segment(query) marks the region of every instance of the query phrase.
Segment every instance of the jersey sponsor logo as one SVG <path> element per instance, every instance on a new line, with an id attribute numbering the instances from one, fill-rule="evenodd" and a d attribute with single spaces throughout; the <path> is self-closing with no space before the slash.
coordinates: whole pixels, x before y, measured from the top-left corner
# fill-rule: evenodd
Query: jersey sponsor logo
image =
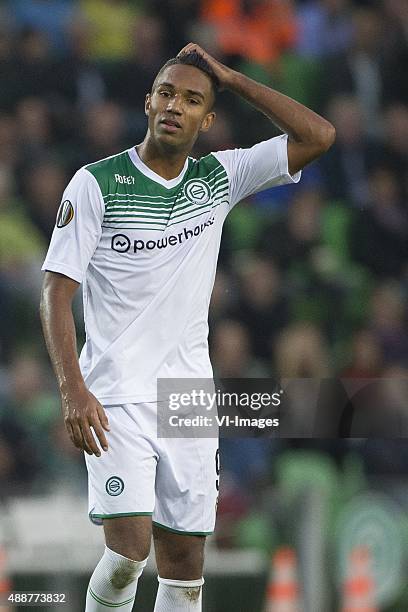
<path id="1" fill-rule="evenodd" d="M 157 240 L 150 240 L 136 239 L 132 242 L 125 234 L 117 234 L 112 237 L 111 242 L 111 247 L 115 252 L 125 253 L 131 250 L 135 254 L 136 254 L 142 251 L 150 251 L 156 249 L 164 249 L 170 246 L 175 246 L 183 243 L 191 238 L 199 236 L 206 228 L 214 224 L 214 216 L 206 221 L 190 229 L 184 227 L 182 232 L 164 237 Z"/>
<path id="2" fill-rule="evenodd" d="M 111 247 L 114 251 L 122 253 L 125 253 L 130 249 L 131 243 L 130 239 L 125 235 L 123 234 L 117 234 L 112 237 L 111 243 Z"/>
<path id="3" fill-rule="evenodd" d="M 184 193 L 187 199 L 196 205 L 201 206 L 207 204 L 211 197 L 211 191 L 209 186 L 204 180 L 198 179 L 190 179 L 185 183 L 184 188 Z"/>
<path id="4" fill-rule="evenodd" d="M 123 492 L 124 488 L 124 483 L 122 479 L 120 477 L 116 476 L 111 476 L 106 482 L 105 488 L 107 493 L 112 496 L 117 496 L 121 494 Z"/>
<path id="5" fill-rule="evenodd" d="M 72 203 L 68 200 L 64 200 L 61 204 L 58 210 L 57 215 L 57 219 L 56 224 L 58 228 L 62 228 L 69 224 L 72 220 L 74 216 L 74 211 Z"/>
<path id="6" fill-rule="evenodd" d="M 129 176 L 117 174 L 115 173 L 114 177 L 116 182 L 122 184 L 133 184 L 135 183 L 135 179 L 133 176 Z"/>

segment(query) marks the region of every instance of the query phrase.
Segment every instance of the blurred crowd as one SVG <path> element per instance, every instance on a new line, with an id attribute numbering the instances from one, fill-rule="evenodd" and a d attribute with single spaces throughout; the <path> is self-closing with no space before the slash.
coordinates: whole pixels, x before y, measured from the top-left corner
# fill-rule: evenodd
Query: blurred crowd
<path id="1" fill-rule="evenodd" d="M 68 440 L 60 414 L 58 396 L 41 336 L 38 307 L 42 274 L 40 270 L 64 187 L 80 166 L 123 150 L 142 140 L 146 127 L 143 103 L 158 68 L 192 39 L 200 44 L 221 61 L 315 109 L 333 122 L 337 131 L 337 142 L 323 158 L 305 169 L 301 183 L 260 193 L 239 204 L 227 219 L 210 313 L 210 347 L 215 372 L 222 377 L 301 377 L 402 378 L 408 376 L 408 333 L 406 307 L 408 284 L 408 79 L 408 2 L 399 0 L 1 0 L 0 7 L 0 482 L 2 494 L 41 493 L 60 487 L 86 492 L 83 458 Z M 275 456 L 296 444 L 292 441 L 225 440 L 222 446 L 225 471 L 224 508 L 245 516 L 257 483 L 271 482 Z M 216 127 L 198 140 L 195 154 L 251 144 L 277 134 L 272 123 L 227 91 L 218 96 Z M 395 458 L 384 452 L 385 471 L 405 470 L 406 447 L 395 443 Z M 322 445 L 337 460 L 346 452 L 348 442 Z M 364 455 L 368 470 L 382 461 L 369 449 Z M 75 305 L 79 336 L 84 339 L 80 298 Z"/>

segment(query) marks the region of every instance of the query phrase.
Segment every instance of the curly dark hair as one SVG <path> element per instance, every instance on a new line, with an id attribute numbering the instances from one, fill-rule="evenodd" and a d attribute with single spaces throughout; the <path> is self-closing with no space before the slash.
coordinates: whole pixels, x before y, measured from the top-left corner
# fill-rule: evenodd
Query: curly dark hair
<path id="1" fill-rule="evenodd" d="M 207 75 L 210 79 L 212 84 L 214 94 L 214 98 L 219 88 L 219 81 L 212 68 L 205 58 L 199 53 L 193 50 L 192 52 L 184 53 L 168 60 L 160 69 L 155 78 L 152 88 L 152 90 L 154 89 L 158 78 L 167 67 L 175 65 L 187 65 L 196 67 Z"/>

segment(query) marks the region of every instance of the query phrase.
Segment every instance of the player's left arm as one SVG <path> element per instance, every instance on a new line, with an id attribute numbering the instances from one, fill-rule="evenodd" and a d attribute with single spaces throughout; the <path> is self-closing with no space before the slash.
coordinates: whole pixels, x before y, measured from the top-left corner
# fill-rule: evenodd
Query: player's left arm
<path id="1" fill-rule="evenodd" d="M 272 122 L 288 135 L 288 168 L 290 175 L 294 174 L 328 150 L 335 140 L 335 128 L 331 123 L 313 111 L 289 97 L 255 81 L 244 75 L 223 65 L 212 57 L 196 44 L 190 42 L 180 53 L 190 52 L 194 50 L 202 54 L 210 64 L 220 83 L 221 88 L 229 90 L 239 95 L 249 103 L 270 118 Z"/>

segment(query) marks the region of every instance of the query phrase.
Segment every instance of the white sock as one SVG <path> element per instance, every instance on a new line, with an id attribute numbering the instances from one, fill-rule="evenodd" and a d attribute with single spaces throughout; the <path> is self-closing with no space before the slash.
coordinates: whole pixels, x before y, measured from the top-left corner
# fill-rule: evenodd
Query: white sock
<path id="1" fill-rule="evenodd" d="M 105 547 L 105 552 L 95 569 L 91 577 L 87 593 L 85 612 L 112 612 L 112 608 L 118 609 L 121 612 L 131 612 L 135 597 L 138 579 L 147 563 L 147 559 L 140 561 L 135 561 L 127 558 Z"/>
<path id="2" fill-rule="evenodd" d="M 191 581 L 184 581 L 165 579 L 158 577 L 159 585 L 155 603 L 154 612 L 201 612 L 202 608 L 202 586 L 204 582 L 203 578 Z"/>

